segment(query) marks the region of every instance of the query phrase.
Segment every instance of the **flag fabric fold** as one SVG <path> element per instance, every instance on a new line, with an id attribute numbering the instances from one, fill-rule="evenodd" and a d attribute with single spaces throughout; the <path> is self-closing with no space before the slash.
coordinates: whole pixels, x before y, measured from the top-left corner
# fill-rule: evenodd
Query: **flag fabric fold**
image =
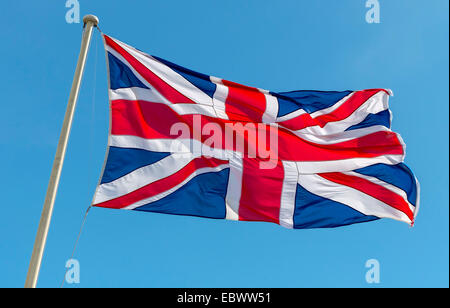
<path id="1" fill-rule="evenodd" d="M 273 92 L 198 73 L 157 57 L 152 56 L 103 34 L 108 66 L 111 121 L 107 157 L 92 205 L 100 207 L 246 221 L 263 221 L 276 223 L 288 228 L 315 228 L 334 227 L 384 218 L 389 218 L 413 224 L 419 205 L 419 188 L 417 179 L 404 163 L 405 145 L 399 134 L 391 130 L 391 115 L 388 102 L 391 92 L 385 89 L 373 89 L 357 91 L 309 91 Z"/>

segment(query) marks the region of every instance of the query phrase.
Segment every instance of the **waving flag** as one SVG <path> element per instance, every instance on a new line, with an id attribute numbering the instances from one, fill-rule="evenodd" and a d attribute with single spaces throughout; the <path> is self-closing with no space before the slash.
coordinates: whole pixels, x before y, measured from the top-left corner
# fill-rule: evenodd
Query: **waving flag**
<path id="1" fill-rule="evenodd" d="M 298 91 L 278 93 L 247 86 L 195 72 L 154 56 L 149 55 L 104 34 L 109 70 L 109 89 L 111 118 L 107 157 L 100 183 L 94 197 L 93 206 L 235 220 L 273 222 L 288 228 L 312 228 L 333 227 L 385 218 L 390 218 L 412 224 L 418 211 L 419 199 L 418 182 L 408 167 L 404 164 L 405 147 L 401 137 L 390 129 L 391 116 L 388 106 L 390 91 L 383 89 L 374 89 L 358 91 Z"/>

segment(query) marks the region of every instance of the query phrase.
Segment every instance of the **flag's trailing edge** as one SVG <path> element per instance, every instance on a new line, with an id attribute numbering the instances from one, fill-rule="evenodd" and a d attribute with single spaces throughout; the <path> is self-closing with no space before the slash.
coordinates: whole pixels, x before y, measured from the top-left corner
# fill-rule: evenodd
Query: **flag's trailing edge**
<path id="1" fill-rule="evenodd" d="M 356 91 L 298 91 L 278 93 L 251 87 L 195 72 L 159 58 L 151 56 L 104 34 L 109 76 L 110 126 L 107 155 L 99 184 L 94 197 L 93 206 L 233 220 L 274 222 L 288 228 L 317 228 L 334 227 L 386 218 L 392 218 L 412 225 L 419 207 L 419 185 L 411 170 L 404 164 L 405 146 L 400 136 L 391 130 L 391 114 L 388 106 L 389 90 L 375 89 Z M 260 169 L 260 158 L 251 158 L 236 148 L 208 143 L 207 137 L 197 134 L 214 126 L 221 128 L 231 123 L 253 123 L 270 132 L 276 127 L 278 147 L 273 169 Z M 189 151 L 181 153 L 174 150 L 173 143 L 185 141 L 209 149 L 208 155 Z M 182 141 L 170 129 L 182 122 L 192 134 Z"/>

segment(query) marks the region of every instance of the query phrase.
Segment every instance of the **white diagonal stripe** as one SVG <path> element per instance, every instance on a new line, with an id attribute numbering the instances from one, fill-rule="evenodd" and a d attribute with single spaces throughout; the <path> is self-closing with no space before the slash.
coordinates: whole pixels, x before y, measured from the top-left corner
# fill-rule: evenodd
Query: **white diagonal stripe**
<path id="1" fill-rule="evenodd" d="M 306 133 L 316 135 L 327 135 L 335 133 L 344 131 L 348 128 L 361 122 L 370 114 L 375 114 L 388 109 L 389 108 L 388 101 L 389 96 L 385 91 L 380 91 L 371 97 L 358 108 L 349 116 L 343 120 L 332 122 L 328 122 L 325 126 L 321 127 L 318 125 L 307 127 L 297 131 L 298 132 Z M 314 118 L 318 116 L 317 112 L 312 114 Z M 324 114 L 322 109 L 320 115 Z"/>
<path id="2" fill-rule="evenodd" d="M 299 109 L 283 116 L 277 118 L 276 121 L 279 122 L 283 122 L 294 118 L 306 113 L 307 112 L 302 109 Z"/>
<path id="3" fill-rule="evenodd" d="M 407 204 L 413 214 L 415 211 L 415 207 L 408 201 L 408 197 L 405 191 L 389 183 L 383 181 L 375 177 L 369 176 L 355 172 L 352 171 L 348 172 L 341 172 L 344 174 L 361 178 L 383 187 L 402 197 Z"/>
<path id="4" fill-rule="evenodd" d="M 196 158 L 192 153 L 191 155 L 185 154 L 173 154 L 168 156 L 153 164 L 142 167 L 131 172 L 111 182 L 102 184 L 98 188 L 94 203 L 96 204 L 111 200 L 136 190 L 149 184 L 166 177 L 180 170 L 187 165 L 191 161 Z"/>
<path id="5" fill-rule="evenodd" d="M 144 65 L 165 82 L 173 88 L 183 95 L 187 97 L 196 103 L 201 104 L 212 106 L 212 98 L 199 89 L 187 80 L 181 75 L 176 72 L 166 65 L 160 62 L 154 58 L 149 55 L 135 49 L 115 39 L 111 38 L 119 45 L 140 62 Z"/>
<path id="6" fill-rule="evenodd" d="M 341 203 L 350 207 L 365 215 L 383 218 L 390 218 L 408 223 L 408 224 L 412 223 L 406 214 L 373 197 L 353 188 L 330 181 L 316 174 L 309 175 L 300 175 L 298 181 L 301 186 L 313 194 Z"/>
<path id="7" fill-rule="evenodd" d="M 178 185 L 174 186 L 168 190 L 161 193 L 157 195 L 141 200 L 130 205 L 122 209 L 131 210 L 149 203 L 157 201 L 167 196 L 176 191 L 182 187 L 191 180 L 198 175 L 210 172 L 218 172 L 229 167 L 228 163 L 214 167 L 208 167 L 197 169 Z"/>

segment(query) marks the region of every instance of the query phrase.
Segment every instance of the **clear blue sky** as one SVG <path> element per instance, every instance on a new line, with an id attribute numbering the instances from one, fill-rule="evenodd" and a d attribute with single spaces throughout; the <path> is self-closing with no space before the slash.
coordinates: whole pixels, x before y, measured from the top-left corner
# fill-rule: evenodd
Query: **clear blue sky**
<path id="1" fill-rule="evenodd" d="M 393 129 L 401 134 L 407 145 L 407 162 L 421 182 L 421 208 L 415 228 L 389 219 L 334 229 L 308 230 L 289 230 L 273 224 L 236 222 L 96 208 L 90 211 L 75 257 L 81 265 L 81 283 L 71 287 L 375 287 L 365 282 L 365 260 L 377 258 L 381 267 L 381 287 L 448 287 L 449 283 L 449 59 L 448 0 L 381 0 L 381 24 L 367 24 L 365 0 L 275 1 L 262 0 L 128 1 L 94 1 L 80 0 L 81 16 L 91 13 L 99 17 L 102 31 L 147 52 L 204 73 L 275 91 L 304 89 L 331 90 L 390 88 L 395 92 L 390 104 L 394 115 Z M 67 24 L 65 1 L 32 1 L 18 0 L 1 3 L 0 22 L 2 47 L 0 51 L 2 107 L 0 114 L 0 156 L 2 163 L 2 221 L 0 225 L 0 287 L 23 286 L 79 50 L 82 24 Z M 70 256 L 84 212 L 91 200 L 100 174 L 107 142 L 108 110 L 105 59 L 100 35 L 96 32 L 92 43 L 45 252 L 38 287 L 58 287 L 64 277 L 65 263 Z"/>

